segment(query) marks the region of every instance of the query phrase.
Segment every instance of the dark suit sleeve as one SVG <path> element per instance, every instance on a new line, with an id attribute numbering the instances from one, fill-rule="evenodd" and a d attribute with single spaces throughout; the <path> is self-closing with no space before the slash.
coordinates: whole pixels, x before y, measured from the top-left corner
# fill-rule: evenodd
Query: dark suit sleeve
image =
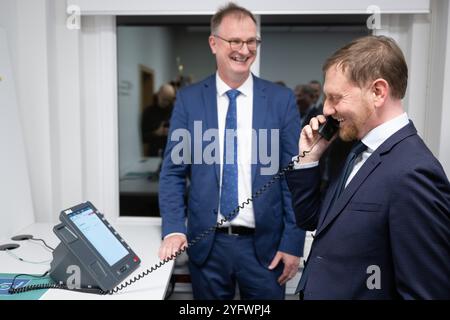
<path id="1" fill-rule="evenodd" d="M 402 174 L 398 180 L 393 182 L 396 187 L 392 194 L 391 205 L 389 209 L 389 226 L 391 241 L 392 254 L 394 265 L 397 291 L 405 299 L 450 299 L 450 293 L 450 239 L 450 191 L 449 182 L 439 164 L 434 159 L 431 170 L 429 164 L 422 166 L 416 166 L 415 170 Z"/>
<path id="2" fill-rule="evenodd" d="M 284 221 L 285 227 L 279 248 L 279 250 L 297 256 L 303 256 L 303 252 L 305 237 L 305 232 L 297 227 L 292 206 L 292 199 L 285 179 L 283 178 L 281 182 L 282 184 L 282 196 L 284 212 Z M 300 134 L 300 118 L 293 94 L 289 91 L 289 98 L 287 111 L 284 118 L 284 126 L 282 129 L 280 137 L 281 143 L 280 149 L 281 155 L 281 166 L 284 167 L 290 162 L 293 156 L 297 154 L 298 147 L 297 145 Z"/>
<path id="3" fill-rule="evenodd" d="M 190 140 L 187 135 L 182 135 L 183 133 L 187 134 L 189 132 L 187 127 L 188 115 L 183 102 L 183 98 L 180 91 L 177 95 L 176 101 L 170 122 L 170 128 L 159 183 L 159 202 L 160 212 L 162 219 L 162 237 L 170 233 L 177 232 L 186 233 L 186 228 L 185 224 L 186 216 L 186 206 L 184 201 L 184 197 L 186 189 L 186 180 L 187 174 L 190 169 L 190 153 L 184 154 L 189 161 L 178 163 L 174 163 L 172 156 L 172 152 L 174 148 L 179 149 L 182 143 L 188 148 L 190 148 Z M 171 138 L 178 136 L 183 137 L 178 140 L 172 141 Z M 180 153 L 176 152 L 177 156 Z"/>
<path id="4" fill-rule="evenodd" d="M 297 226 L 308 231 L 314 231 L 317 227 L 320 210 L 320 198 L 321 200 L 320 191 L 320 172 L 319 165 L 315 167 L 306 169 L 296 169 L 287 173 L 286 177 L 289 188 L 292 195 L 292 205 L 294 209 Z"/>

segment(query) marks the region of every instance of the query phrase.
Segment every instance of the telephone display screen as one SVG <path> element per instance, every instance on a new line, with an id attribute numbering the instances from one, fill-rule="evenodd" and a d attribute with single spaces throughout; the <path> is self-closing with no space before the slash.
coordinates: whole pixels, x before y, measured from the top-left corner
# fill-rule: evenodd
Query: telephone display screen
<path id="1" fill-rule="evenodd" d="M 129 252 L 107 227 L 97 215 L 92 208 L 85 208 L 67 215 L 68 217 L 82 233 L 98 252 L 107 262 L 111 266 L 112 266 L 123 258 L 128 255 Z"/>

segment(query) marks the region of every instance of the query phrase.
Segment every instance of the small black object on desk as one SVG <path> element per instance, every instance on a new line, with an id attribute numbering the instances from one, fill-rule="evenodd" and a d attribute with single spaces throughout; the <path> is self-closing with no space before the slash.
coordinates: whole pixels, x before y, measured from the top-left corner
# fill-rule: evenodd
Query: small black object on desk
<path id="1" fill-rule="evenodd" d="M 20 247 L 20 245 L 19 244 L 9 243 L 11 244 L 6 244 L 0 245 L 0 251 L 4 251 L 16 249 Z"/>

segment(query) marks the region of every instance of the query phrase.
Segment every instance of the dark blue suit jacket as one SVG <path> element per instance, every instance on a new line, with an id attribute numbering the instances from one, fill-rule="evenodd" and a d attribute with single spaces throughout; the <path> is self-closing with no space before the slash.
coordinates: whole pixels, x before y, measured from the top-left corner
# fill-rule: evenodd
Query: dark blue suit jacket
<path id="1" fill-rule="evenodd" d="M 287 175 L 288 185 L 293 194 L 293 203 L 298 226 L 307 230 L 317 229 L 307 264 L 307 278 L 300 281 L 306 299 L 450 299 L 450 189 L 449 182 L 440 164 L 421 140 L 411 122 L 388 139 L 370 156 L 351 181 L 335 204 L 330 207 L 331 198 L 337 179 L 331 181 L 330 187 L 323 200 L 319 191 L 319 168 L 296 170 Z M 369 290 L 367 284 L 374 273 L 370 266 L 378 266 L 381 288 Z"/>
<path id="2" fill-rule="evenodd" d="M 203 161 L 199 164 L 194 163 L 194 121 L 202 121 L 202 132 L 218 128 L 217 97 L 215 74 L 202 81 L 179 91 L 170 122 L 169 138 L 166 149 L 160 179 L 159 201 L 162 220 L 162 236 L 175 232 L 187 233 L 188 239 L 190 241 L 216 224 L 220 190 L 220 163 L 207 164 Z M 305 232 L 296 226 L 291 197 L 286 181 L 282 179 L 273 184 L 269 190 L 253 201 L 256 228 L 254 237 L 257 256 L 263 265 L 269 265 L 277 250 L 302 257 Z M 297 142 L 300 132 L 300 120 L 294 96 L 291 90 L 254 77 L 253 114 L 253 129 L 279 129 L 279 141 L 269 141 L 267 146 L 270 151 L 275 142 L 279 144 L 278 163 L 284 167 L 298 151 Z M 192 152 L 188 157 L 191 163 L 175 164 L 170 154 L 180 141 L 171 141 L 170 137 L 176 129 L 186 129 L 192 138 L 189 142 Z M 211 248 L 214 232 L 210 233 L 188 250 L 190 260 L 199 265 L 205 261 Z M 261 168 L 265 166 L 259 162 L 252 164 L 252 187 L 253 193 L 271 179 L 271 175 L 261 175 Z M 187 176 L 189 176 L 189 192 L 187 205 L 184 200 Z M 204 140 L 200 145 L 202 151 L 212 142 Z M 187 217 L 187 229 L 185 223 Z"/>

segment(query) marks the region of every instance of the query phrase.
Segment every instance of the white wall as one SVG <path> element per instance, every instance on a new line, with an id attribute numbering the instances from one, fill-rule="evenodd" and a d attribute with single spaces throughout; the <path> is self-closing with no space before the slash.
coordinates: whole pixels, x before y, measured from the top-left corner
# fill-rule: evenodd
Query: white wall
<path id="1" fill-rule="evenodd" d="M 30 183 L 25 152 L 25 148 L 17 103 L 13 69 L 10 57 L 10 52 L 5 30 L 0 26 L 0 148 L 1 152 L 0 163 L 0 175 L 1 179 L 0 188 L 0 202 L 1 206 L 0 215 L 0 239 L 8 238 L 19 230 L 34 222 L 33 205 L 32 201 Z"/>
<path id="2" fill-rule="evenodd" d="M 0 27 L 4 28 L 6 35 L 7 40 L 9 44 L 10 57 L 13 68 L 13 73 L 17 76 L 17 49 L 18 27 L 18 22 L 17 5 L 17 1 L 11 0 L 0 0 Z"/>
<path id="3" fill-rule="evenodd" d="M 77 137 L 82 140 L 81 164 L 82 172 L 77 172 L 82 180 L 82 200 L 89 200 L 113 222 L 119 206 L 119 189 L 118 185 L 119 177 L 118 127 L 117 62 L 117 46 L 115 17 L 107 16 L 99 16 L 97 17 L 82 17 L 81 22 L 82 28 L 80 32 L 79 50 L 75 50 L 79 55 L 79 64 L 80 75 L 73 80 L 80 84 L 81 104 L 75 109 L 80 112 L 81 124 L 70 132 L 73 138 Z"/>
<path id="4" fill-rule="evenodd" d="M 137 81 L 139 68 L 138 64 L 142 64 L 154 70 L 155 74 L 155 90 L 168 81 L 172 79 L 172 68 L 175 63 L 175 59 L 173 55 L 174 39 L 173 33 L 168 27 L 141 27 L 121 26 L 117 28 L 117 35 L 118 65 L 126 72 L 130 73 L 127 77 L 134 76 L 132 80 Z M 119 80 L 122 79 L 121 70 L 119 70 Z"/>
<path id="5" fill-rule="evenodd" d="M 175 55 L 180 57 L 184 68 L 183 74 L 187 76 L 192 76 L 193 81 L 196 82 L 202 80 L 216 71 L 216 67 L 215 58 L 210 49 L 208 42 L 208 38 L 210 34 L 209 28 L 203 27 L 199 30 L 199 28 L 185 28 L 175 33 Z"/>
<path id="6" fill-rule="evenodd" d="M 441 71 L 443 75 L 443 84 L 441 105 L 442 111 L 440 125 L 440 141 L 438 149 L 438 157 L 439 157 L 448 177 L 450 177 L 450 132 L 449 128 L 450 110 L 450 33 L 449 29 L 450 23 L 450 5 L 448 0 L 439 4 L 443 6 L 437 8 L 443 10 L 443 15 L 436 18 L 443 22 L 440 23 L 438 20 L 437 25 L 444 26 L 444 31 L 443 35 L 437 37 L 437 41 L 441 40 L 445 45 L 445 51 L 444 51 L 441 59 L 443 67 Z M 438 124 L 439 120 L 431 122 L 433 125 Z"/>
<path id="7" fill-rule="evenodd" d="M 12 62 L 16 77 L 16 86 L 18 101 L 18 109 L 25 144 L 26 160 L 29 173 L 35 218 L 37 222 L 56 222 L 60 211 L 83 200 L 82 184 L 83 180 L 81 142 L 81 100 L 79 76 L 80 71 L 79 60 L 79 32 L 66 29 L 66 10 L 65 1 L 41 0 L 0 0 L 0 24 L 5 26 L 6 33 L 11 42 Z"/>
<path id="8" fill-rule="evenodd" d="M 3 0 L 1 4 L 3 6 L 0 11 L 9 16 L 5 20 L 7 24 L 6 29 L 9 38 L 13 38 L 11 51 L 14 55 L 12 61 L 16 76 L 18 105 L 26 148 L 27 164 L 30 174 L 30 178 L 35 214 L 38 219 L 47 219 L 52 209 L 51 153 L 50 148 L 50 126 L 48 72 L 48 38 L 46 21 L 47 17 L 47 4 L 46 0 L 26 1 Z M 8 23 L 12 17 L 14 21 Z"/>
<path id="9" fill-rule="evenodd" d="M 261 60 L 260 69 L 261 77 L 273 81 L 283 80 L 292 90 L 298 84 L 305 84 L 312 80 L 317 80 L 323 83 L 322 66 L 326 58 L 330 56 L 336 49 L 356 38 L 367 34 L 363 32 L 353 31 L 342 31 L 337 28 L 295 28 L 292 32 L 290 27 L 262 27 L 262 35 Z"/>
<path id="10" fill-rule="evenodd" d="M 76 4 L 81 7 L 83 14 L 96 15 L 126 14 L 130 15 L 134 14 L 139 15 L 146 14 L 150 15 L 171 14 L 211 14 L 216 11 L 218 7 L 226 4 L 229 0 L 198 0 L 194 1 L 176 0 L 172 0 L 169 6 L 166 0 L 129 0 L 125 1 L 97 0 L 66 0 L 70 4 Z M 366 13 L 366 8 L 374 4 L 374 0 L 347 0 L 343 1 L 327 0 L 316 1 L 304 0 L 298 0 L 294 1 L 290 0 L 265 1 L 257 0 L 238 0 L 237 3 L 251 10 L 256 14 L 316 14 L 325 13 L 329 14 L 352 13 Z M 387 0 L 377 0 L 375 4 L 382 8 L 385 13 L 424 13 L 429 11 L 429 0 L 399 0 L 395 1 Z"/>
<path id="11" fill-rule="evenodd" d="M 409 70 L 408 81 L 408 87 L 403 104 L 409 116 L 413 121 L 418 132 L 432 152 L 441 162 L 447 175 L 450 173 L 450 156 L 448 146 L 450 142 L 450 133 L 447 128 L 445 115 L 449 113 L 449 105 L 446 94 L 450 85 L 450 80 L 445 70 L 450 62 L 450 54 L 448 50 L 449 1 L 431 0 L 431 14 L 422 15 L 391 15 L 387 14 L 381 16 L 381 29 L 374 32 L 378 35 L 386 35 L 395 39 L 404 53 Z"/>
<path id="12" fill-rule="evenodd" d="M 119 163 L 121 176 L 133 167 L 141 158 L 141 141 L 139 128 L 140 110 L 140 82 L 139 65 L 141 64 L 154 70 L 155 82 L 154 93 L 158 90 L 161 85 L 168 82 L 174 78 L 173 70 L 176 63 L 173 48 L 174 37 L 169 28 L 163 27 L 131 27 L 125 26 L 117 28 L 118 83 L 119 87 L 124 86 L 126 82 L 131 84 L 130 90 L 119 90 L 119 144 L 120 148 L 119 152 L 120 156 Z"/>
<path id="13" fill-rule="evenodd" d="M 428 96 L 425 129 L 426 127 L 425 135 L 429 147 L 440 160 L 448 176 L 450 176 L 450 132 L 448 122 L 450 118 L 450 20 L 450 6 L 449 1 L 445 1 L 433 0 L 431 4 L 432 13 L 431 17 L 430 44 L 430 71 L 427 78 L 428 82 L 429 94 Z"/>
<path id="14" fill-rule="evenodd" d="M 172 32 L 160 27 L 118 27 L 118 49 L 119 83 L 126 78 L 137 80 L 136 61 L 148 61 L 148 65 L 157 70 L 156 75 L 168 75 L 172 77 L 176 74 L 175 61 L 169 60 L 179 56 L 184 67 L 183 75 L 192 76 L 194 81 L 199 81 L 212 74 L 216 70 L 215 59 L 210 50 L 208 43 L 209 29 L 204 27 L 185 28 L 176 30 Z M 340 28 L 297 28 L 293 31 L 285 32 L 291 27 L 262 27 L 263 43 L 262 47 L 260 72 L 262 77 L 272 81 L 283 80 L 293 89 L 297 84 L 306 83 L 313 79 L 322 80 L 321 67 L 325 59 L 339 47 L 355 38 L 366 35 L 366 33 L 358 30 L 348 30 Z M 159 35 L 165 30 L 168 42 L 172 39 L 172 47 L 160 43 L 163 55 L 147 50 L 149 55 L 145 55 L 142 47 L 152 41 L 157 44 L 161 42 Z M 126 100 L 138 99 L 138 88 L 134 87 L 131 93 L 133 97 L 121 98 L 119 104 Z M 169 62 L 172 68 L 168 73 L 165 65 Z M 170 57 L 166 62 L 164 57 Z M 137 104 L 139 100 L 131 102 Z M 131 115 L 123 115 L 127 117 Z"/>
<path id="15" fill-rule="evenodd" d="M 353 39 L 367 34 L 357 29 L 349 31 L 341 28 L 295 28 L 293 32 L 291 27 L 262 27 L 261 33 L 263 40 L 260 57 L 260 76 L 271 81 L 284 80 L 289 87 L 293 88 L 298 84 L 306 83 L 314 79 L 322 81 L 321 67 L 325 59 L 338 48 Z M 178 31 L 175 35 L 175 54 L 180 56 L 184 67 L 184 74 L 193 76 L 193 81 L 199 81 L 214 72 L 216 68 L 215 59 L 210 50 L 208 43 L 209 30 L 195 27 Z"/>

